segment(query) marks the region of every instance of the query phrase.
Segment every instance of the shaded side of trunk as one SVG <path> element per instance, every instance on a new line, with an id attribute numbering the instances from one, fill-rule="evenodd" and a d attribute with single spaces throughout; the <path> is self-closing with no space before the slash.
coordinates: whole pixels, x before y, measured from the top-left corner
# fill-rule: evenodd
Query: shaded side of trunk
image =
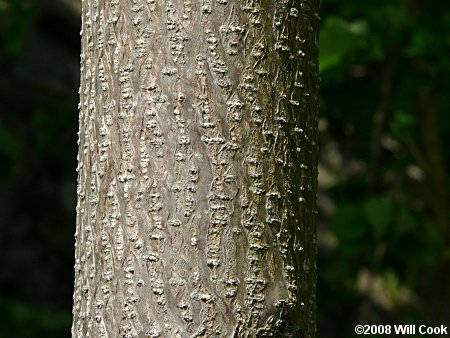
<path id="1" fill-rule="evenodd" d="M 77 217 L 73 337 L 315 337 L 315 283 L 316 279 L 315 200 L 317 172 L 318 1 L 166 0 L 83 0 Z"/>

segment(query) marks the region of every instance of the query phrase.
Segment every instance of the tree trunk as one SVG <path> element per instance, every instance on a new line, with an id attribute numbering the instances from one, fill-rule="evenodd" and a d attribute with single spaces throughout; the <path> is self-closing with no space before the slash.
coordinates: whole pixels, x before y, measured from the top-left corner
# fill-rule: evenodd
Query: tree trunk
<path id="1" fill-rule="evenodd" d="M 318 57 L 318 0 L 165 0 L 83 0 L 78 185 L 75 279 L 72 337 L 315 337 L 316 240 L 315 235 L 317 163 Z"/>

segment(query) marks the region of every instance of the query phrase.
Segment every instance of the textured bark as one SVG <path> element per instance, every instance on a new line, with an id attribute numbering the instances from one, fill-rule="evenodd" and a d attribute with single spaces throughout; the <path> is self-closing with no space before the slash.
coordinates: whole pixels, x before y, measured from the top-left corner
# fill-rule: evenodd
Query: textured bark
<path id="1" fill-rule="evenodd" d="M 315 235 L 317 161 L 318 53 L 318 0 L 165 0 L 84 0 L 82 6 L 80 116 L 75 280 L 72 337 L 315 337 L 316 240 Z"/>

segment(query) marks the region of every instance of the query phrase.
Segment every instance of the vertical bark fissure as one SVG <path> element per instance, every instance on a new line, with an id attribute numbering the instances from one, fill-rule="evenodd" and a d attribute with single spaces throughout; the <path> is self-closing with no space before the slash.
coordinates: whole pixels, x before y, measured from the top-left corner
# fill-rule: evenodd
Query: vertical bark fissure
<path id="1" fill-rule="evenodd" d="M 77 219 L 73 337 L 315 337 L 315 198 L 317 171 L 317 57 L 318 1 L 210 0 L 176 0 L 161 2 L 157 0 L 83 0 Z"/>

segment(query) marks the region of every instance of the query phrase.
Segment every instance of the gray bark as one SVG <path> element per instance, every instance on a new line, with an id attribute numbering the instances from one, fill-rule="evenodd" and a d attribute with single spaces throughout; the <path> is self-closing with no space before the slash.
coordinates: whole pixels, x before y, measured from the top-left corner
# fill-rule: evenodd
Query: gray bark
<path id="1" fill-rule="evenodd" d="M 84 0 L 82 6 L 80 116 L 75 281 L 72 337 L 315 337 L 316 240 L 315 235 L 317 160 L 318 55 L 318 0 Z"/>

